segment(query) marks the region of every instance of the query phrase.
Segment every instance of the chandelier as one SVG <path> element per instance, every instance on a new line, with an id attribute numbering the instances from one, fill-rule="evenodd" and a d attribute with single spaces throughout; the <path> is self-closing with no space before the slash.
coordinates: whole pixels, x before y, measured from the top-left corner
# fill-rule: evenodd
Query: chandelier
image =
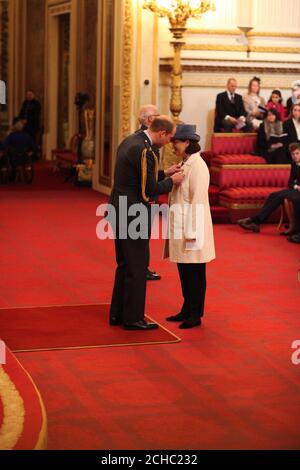
<path id="1" fill-rule="evenodd" d="M 173 36 L 174 40 L 171 44 L 174 46 L 174 57 L 171 76 L 171 90 L 170 109 L 174 119 L 177 122 L 182 109 L 182 91 L 181 93 L 182 82 L 181 50 L 185 43 L 182 40 L 186 31 L 186 23 L 189 18 L 198 18 L 210 10 L 215 12 L 215 6 L 214 1 L 188 0 L 144 0 L 143 8 L 149 10 L 161 17 L 166 17 L 169 19 L 170 27 L 169 29 Z"/>
<path id="2" fill-rule="evenodd" d="M 155 13 L 161 17 L 167 17 L 169 21 L 172 28 L 185 28 L 186 23 L 189 18 L 199 18 L 205 13 L 209 11 L 215 11 L 214 1 L 206 0 L 207 1 L 195 0 L 144 0 L 143 8 L 147 9 Z"/>

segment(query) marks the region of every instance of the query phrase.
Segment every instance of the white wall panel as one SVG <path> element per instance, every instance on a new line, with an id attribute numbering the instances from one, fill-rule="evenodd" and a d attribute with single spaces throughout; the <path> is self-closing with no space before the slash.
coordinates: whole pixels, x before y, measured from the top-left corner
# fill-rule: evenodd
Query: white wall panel
<path id="1" fill-rule="evenodd" d="M 252 23 L 257 31 L 262 31 L 293 32 L 300 33 L 300 0 L 252 0 L 253 4 L 252 12 L 253 18 Z"/>

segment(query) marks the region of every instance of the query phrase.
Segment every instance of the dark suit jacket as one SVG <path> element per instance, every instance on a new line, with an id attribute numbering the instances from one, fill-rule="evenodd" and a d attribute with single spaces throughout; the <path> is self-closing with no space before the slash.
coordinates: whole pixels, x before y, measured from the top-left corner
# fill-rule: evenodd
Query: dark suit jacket
<path id="1" fill-rule="evenodd" d="M 215 130 L 217 133 L 222 127 L 222 122 L 227 115 L 237 118 L 241 116 L 247 116 L 243 103 L 242 96 L 238 94 L 235 94 L 235 102 L 232 104 L 228 97 L 227 91 L 217 94 L 216 105 L 216 111 Z"/>
<path id="2" fill-rule="evenodd" d="M 127 196 L 128 206 L 137 203 L 143 203 L 147 205 L 143 199 L 141 185 L 142 176 L 141 165 L 142 154 L 144 149 L 147 148 L 147 164 L 146 195 L 151 198 L 171 191 L 173 186 L 173 181 L 170 177 L 165 178 L 164 171 L 159 171 L 158 176 L 158 182 L 156 182 L 155 174 L 154 157 L 151 151 L 151 144 L 145 133 L 141 129 L 135 133 L 127 137 L 118 147 L 117 154 L 114 178 L 114 184 L 110 199 L 110 203 L 118 207 L 119 196 Z"/>
<path id="3" fill-rule="evenodd" d="M 269 143 L 266 136 L 264 125 L 263 121 L 262 124 L 259 126 L 257 134 L 256 149 L 259 154 L 259 155 L 266 156 L 268 153 L 269 147 Z"/>
<path id="4" fill-rule="evenodd" d="M 298 166 L 293 160 L 291 167 L 291 171 L 288 184 L 289 188 L 292 188 L 293 190 L 294 185 L 299 185 L 300 187 L 300 166 Z"/>
<path id="5" fill-rule="evenodd" d="M 290 114 L 293 103 L 292 101 L 292 97 L 290 97 L 287 101 L 286 105 L 287 111 L 287 116 L 289 116 L 289 114 Z"/>
<path id="6" fill-rule="evenodd" d="M 28 120 L 24 128 L 24 131 L 29 133 L 30 135 L 34 136 L 37 132 L 39 130 L 40 124 L 41 105 L 38 100 L 34 99 L 35 100 L 25 100 L 22 105 L 19 115 L 20 118 Z"/>
<path id="7" fill-rule="evenodd" d="M 298 142 L 298 138 L 296 129 L 294 124 L 293 119 L 287 119 L 283 124 L 283 128 L 284 132 L 288 134 L 288 144 L 296 142 Z"/>

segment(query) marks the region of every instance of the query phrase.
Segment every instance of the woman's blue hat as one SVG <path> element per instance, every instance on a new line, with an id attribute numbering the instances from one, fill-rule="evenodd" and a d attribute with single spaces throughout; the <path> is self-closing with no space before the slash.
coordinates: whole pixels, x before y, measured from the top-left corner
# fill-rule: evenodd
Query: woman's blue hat
<path id="1" fill-rule="evenodd" d="M 196 132 L 196 125 L 182 124 L 178 124 L 176 128 L 176 132 L 172 140 L 188 140 L 200 142 L 200 137 Z"/>

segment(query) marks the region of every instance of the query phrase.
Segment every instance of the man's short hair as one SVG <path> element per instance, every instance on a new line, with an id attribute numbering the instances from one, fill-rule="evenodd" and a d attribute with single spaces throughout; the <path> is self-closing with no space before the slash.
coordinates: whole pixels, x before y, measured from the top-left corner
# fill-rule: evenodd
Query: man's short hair
<path id="1" fill-rule="evenodd" d="M 293 151 L 299 150 L 300 152 L 300 143 L 296 142 L 292 143 L 291 143 L 288 148 L 289 148 L 290 153 L 295 152 Z"/>
<path id="2" fill-rule="evenodd" d="M 174 129 L 175 125 L 175 123 L 167 116 L 160 116 L 155 118 L 151 124 L 150 129 L 153 132 L 157 132 L 164 131 L 167 133 L 172 133 Z"/>

